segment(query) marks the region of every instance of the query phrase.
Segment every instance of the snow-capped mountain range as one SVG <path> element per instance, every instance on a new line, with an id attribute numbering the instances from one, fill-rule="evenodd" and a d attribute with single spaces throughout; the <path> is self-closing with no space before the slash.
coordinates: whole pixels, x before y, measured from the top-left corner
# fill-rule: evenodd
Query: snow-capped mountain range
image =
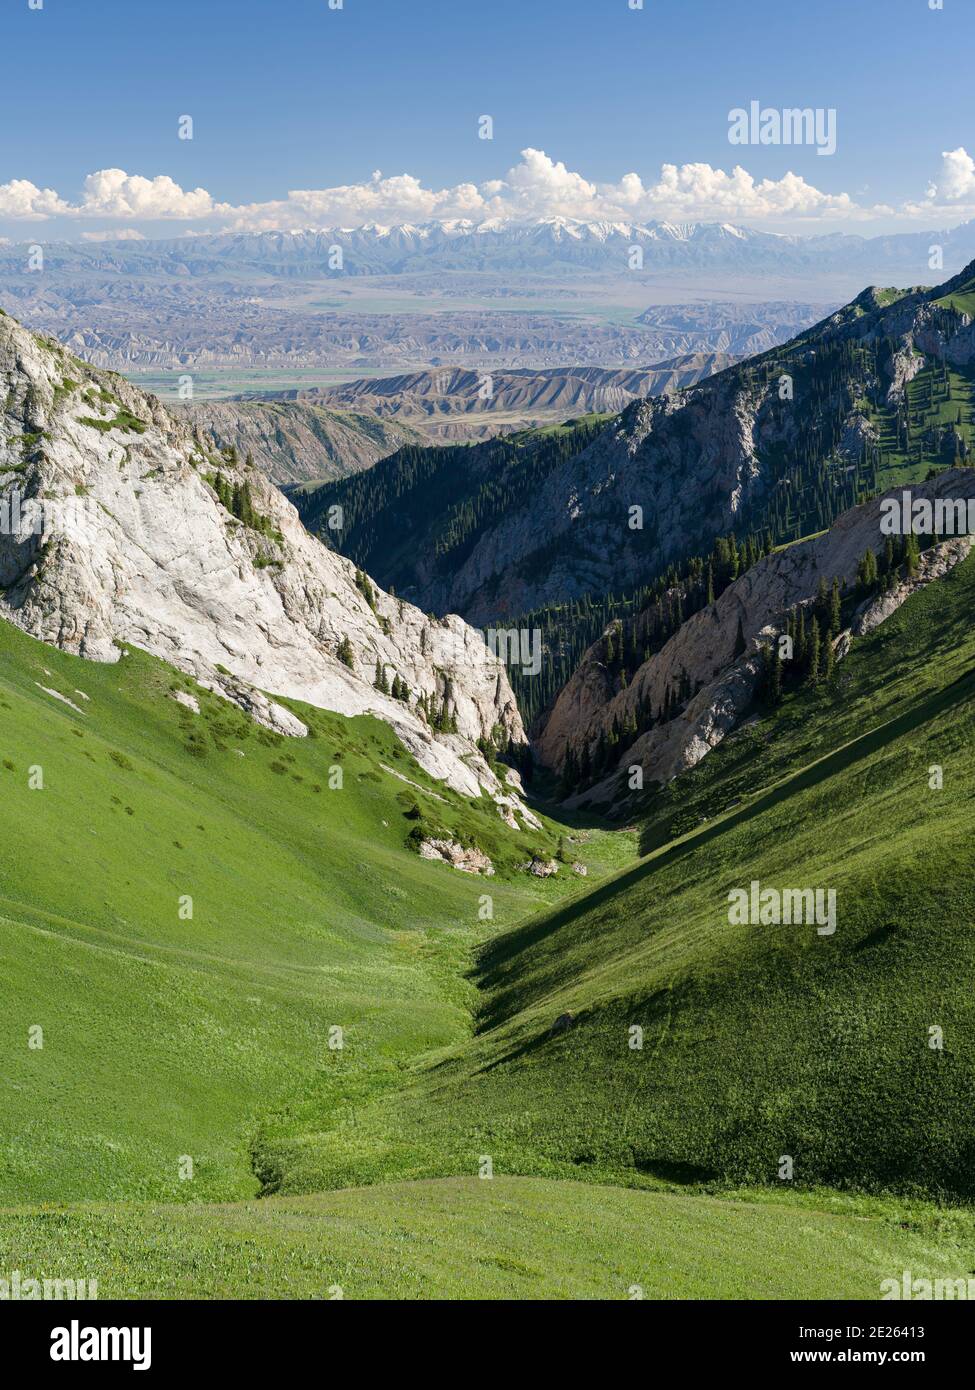
<path id="1" fill-rule="evenodd" d="M 639 270 L 632 262 L 632 247 L 641 248 L 644 269 L 671 266 L 741 267 L 756 271 L 820 270 L 824 273 L 868 269 L 913 272 L 920 282 L 928 273 L 932 245 L 940 245 L 945 269 L 966 263 L 975 251 L 975 223 L 966 223 L 947 232 L 927 230 L 868 238 L 841 233 L 805 237 L 772 233 L 729 223 L 611 222 L 552 217 L 531 222 L 454 220 L 426 223 L 244 233 L 228 232 L 150 241 L 108 241 L 92 243 L 50 243 L 46 256 L 48 269 L 108 268 L 133 272 L 182 266 L 192 274 L 234 266 L 248 266 L 288 276 L 301 267 L 319 266 L 321 274 L 397 274 L 426 269 L 531 270 L 568 264 L 601 270 Z M 23 242 L 0 247 L 0 274 L 10 274 L 24 255 Z M 342 267 L 335 265 L 334 247 L 342 247 Z"/>

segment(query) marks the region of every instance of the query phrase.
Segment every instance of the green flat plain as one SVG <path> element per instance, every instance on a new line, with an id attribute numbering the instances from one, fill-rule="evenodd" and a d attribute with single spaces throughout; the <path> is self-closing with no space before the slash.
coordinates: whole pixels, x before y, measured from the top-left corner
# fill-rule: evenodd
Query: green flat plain
<path id="1" fill-rule="evenodd" d="M 0 1262 L 25 1277 L 98 1279 L 99 1298 L 508 1299 L 847 1298 L 877 1300 L 885 1278 L 966 1276 L 971 1267 L 975 1238 L 972 1219 L 928 1210 L 822 1210 L 800 1200 L 719 1198 L 636 1191 L 574 1182 L 509 1177 L 409 1183 L 228 1205 L 86 1207 L 26 1213 L 0 1213 Z"/>

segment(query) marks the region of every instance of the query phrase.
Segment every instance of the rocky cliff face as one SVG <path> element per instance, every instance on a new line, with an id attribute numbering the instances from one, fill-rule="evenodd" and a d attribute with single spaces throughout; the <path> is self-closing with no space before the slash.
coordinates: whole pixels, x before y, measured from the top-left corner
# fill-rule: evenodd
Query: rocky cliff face
<path id="1" fill-rule="evenodd" d="M 516 614 L 569 598 L 635 585 L 693 545 L 695 538 L 732 529 L 746 499 L 768 486 L 759 463 L 756 424 L 761 401 L 754 389 L 741 383 L 732 369 L 697 387 L 632 404 L 590 447 L 552 472 L 531 502 L 484 534 L 452 581 L 446 603 L 479 623 L 507 613 Z M 632 506 L 643 508 L 642 530 L 629 526 Z"/>
<path id="2" fill-rule="evenodd" d="M 452 576 L 448 593 L 417 591 L 416 602 L 443 605 L 480 624 L 570 599 L 638 585 L 684 554 L 705 552 L 716 535 L 766 529 L 791 536 L 822 529 L 863 492 L 874 490 L 875 456 L 917 447 L 916 421 L 909 443 L 895 439 L 909 384 L 924 370 L 939 388 L 944 367 L 967 370 L 975 358 L 975 265 L 947 284 L 931 291 L 865 291 L 855 301 L 779 349 L 725 370 L 695 385 L 630 405 L 592 444 L 551 472 L 533 497 L 493 521 Z M 963 411 L 924 425 L 923 461 L 950 462 L 952 441 L 957 433 L 962 458 L 971 447 L 971 421 Z"/>
<path id="3" fill-rule="evenodd" d="M 163 658 L 285 732 L 302 733 L 304 728 L 268 695 L 296 699 L 348 715 L 372 713 L 391 724 L 422 766 L 466 794 L 500 790 L 474 742 L 495 732 L 520 744 L 525 733 L 504 671 L 477 633 L 455 616 L 434 620 L 365 582 L 351 563 L 327 550 L 303 529 L 293 508 L 258 470 L 235 466 L 218 453 L 212 440 L 118 377 L 96 371 L 68 355 L 56 342 L 35 338 L 6 316 L 0 318 L 0 616 L 46 642 L 100 662 L 119 660 L 119 643 L 130 643 Z M 457 733 L 436 734 L 417 709 L 420 697 L 434 710 L 447 706 Z M 377 662 L 409 689 L 408 702 L 373 688 Z"/>
<path id="4" fill-rule="evenodd" d="M 624 802 L 620 772 L 635 766 L 642 768 L 645 784 L 666 782 L 697 763 L 733 729 L 750 707 L 764 666 L 761 650 L 783 632 L 789 610 L 812 605 L 821 580 L 851 586 L 856 580 L 858 564 L 868 548 L 878 552 L 884 543 L 880 527 L 882 497 L 845 512 L 827 533 L 768 555 L 732 584 L 714 602 L 688 618 L 658 652 L 636 670 L 622 690 L 604 663 L 602 642 L 592 647 L 549 711 L 536 743 L 536 756 L 550 769 L 561 771 L 570 747 L 577 758 L 585 748 L 591 753 L 615 723 L 621 729 L 642 710 L 662 711 L 669 691 L 682 683 L 695 692 L 680 712 L 655 724 L 627 747 L 612 770 L 597 785 L 570 799 L 569 805 Z M 848 650 L 851 636 L 863 635 L 890 616 L 916 589 L 943 576 L 970 552 L 974 538 L 966 535 L 945 540 L 922 553 L 917 573 L 859 606 L 848 630 L 840 634 L 835 646 L 838 659 Z M 911 490 L 914 498 L 975 498 L 975 470 L 959 467 Z M 900 488 L 885 495 L 899 496 Z"/>

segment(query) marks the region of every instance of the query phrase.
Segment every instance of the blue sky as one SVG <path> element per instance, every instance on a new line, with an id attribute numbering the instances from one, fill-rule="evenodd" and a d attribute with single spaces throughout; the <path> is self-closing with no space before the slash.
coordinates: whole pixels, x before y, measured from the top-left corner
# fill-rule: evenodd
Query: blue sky
<path id="1" fill-rule="evenodd" d="M 23 181 L 76 207 L 86 175 L 108 168 L 151 179 L 165 174 L 183 189 L 205 188 L 216 203 L 239 207 L 282 200 L 289 190 L 367 184 L 373 172 L 413 175 L 426 190 L 503 180 L 530 147 L 594 184 L 615 184 L 631 170 L 653 188 L 664 164 L 703 164 L 727 172 L 738 162 L 756 179 L 781 180 L 790 170 L 824 195 L 847 195 L 857 209 L 847 219 L 842 205 L 808 210 L 743 208 L 727 219 L 812 231 L 816 220 L 872 231 L 895 225 L 904 204 L 921 202 L 946 150 L 975 149 L 970 88 L 964 61 L 975 37 L 973 0 L 944 0 L 944 10 L 930 10 L 928 0 L 820 0 L 804 6 L 773 0 L 646 0 L 642 12 L 629 9 L 630 0 L 347 0 L 338 12 L 322 0 L 50 0 L 37 12 L 24 0 L 6 0 L 0 20 L 4 80 L 0 86 L 0 230 L 11 236 L 28 234 L 17 208 L 43 206 L 11 182 Z M 728 111 L 756 99 L 767 107 L 836 107 L 838 152 L 821 158 L 811 146 L 729 146 Z M 51 215 L 33 225 L 43 235 L 126 225 L 156 232 L 233 222 L 225 211 L 161 224 L 150 193 L 142 217 L 121 213 L 110 199 L 80 215 Z M 971 216 L 964 160 L 930 225 Z M 308 220 L 304 208 L 259 215 L 262 225 Z M 527 190 L 524 205 L 545 212 L 556 191 Z M 494 116 L 494 140 L 478 140 L 475 120 L 485 112 Z M 194 139 L 177 140 L 177 119 L 192 114 Z M 865 213 L 879 204 L 895 209 L 868 222 Z M 704 203 L 694 195 L 687 201 L 688 215 Z"/>

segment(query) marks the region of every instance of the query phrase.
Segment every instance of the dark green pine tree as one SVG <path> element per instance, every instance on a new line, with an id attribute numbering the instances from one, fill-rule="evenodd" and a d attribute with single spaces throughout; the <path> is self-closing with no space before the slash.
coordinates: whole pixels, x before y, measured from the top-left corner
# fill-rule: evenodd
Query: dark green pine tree
<path id="1" fill-rule="evenodd" d="M 838 578 L 833 577 L 830 595 L 829 633 L 831 637 L 837 636 L 841 630 L 842 620 L 842 606 L 840 585 Z"/>
<path id="2" fill-rule="evenodd" d="M 868 548 L 858 565 L 858 585 L 864 593 L 869 593 L 876 587 L 878 576 L 878 569 L 876 555 L 872 548 Z"/>
<path id="3" fill-rule="evenodd" d="M 801 607 L 798 612 L 797 626 L 794 653 L 799 669 L 804 671 L 807 667 L 807 658 L 808 652 L 805 610 Z"/>
<path id="4" fill-rule="evenodd" d="M 808 683 L 813 686 L 818 686 L 820 678 L 820 656 L 821 644 L 820 629 L 818 620 L 814 615 L 810 621 L 809 636 L 808 661 Z"/>
<path id="5" fill-rule="evenodd" d="M 771 666 L 769 684 L 769 695 L 770 703 L 774 706 L 782 702 L 783 664 L 778 641 L 776 640 L 773 645 L 773 653 L 771 659 Z"/>
<path id="6" fill-rule="evenodd" d="M 564 761 L 559 783 L 559 796 L 563 798 L 572 794 L 579 782 L 579 769 L 577 756 L 573 747 L 569 745 L 566 750 Z M 562 842 L 560 838 L 560 847 Z"/>
<path id="7" fill-rule="evenodd" d="M 907 575 L 912 576 L 917 573 L 919 561 L 919 545 L 917 537 L 913 533 L 906 536 L 904 559 Z"/>

